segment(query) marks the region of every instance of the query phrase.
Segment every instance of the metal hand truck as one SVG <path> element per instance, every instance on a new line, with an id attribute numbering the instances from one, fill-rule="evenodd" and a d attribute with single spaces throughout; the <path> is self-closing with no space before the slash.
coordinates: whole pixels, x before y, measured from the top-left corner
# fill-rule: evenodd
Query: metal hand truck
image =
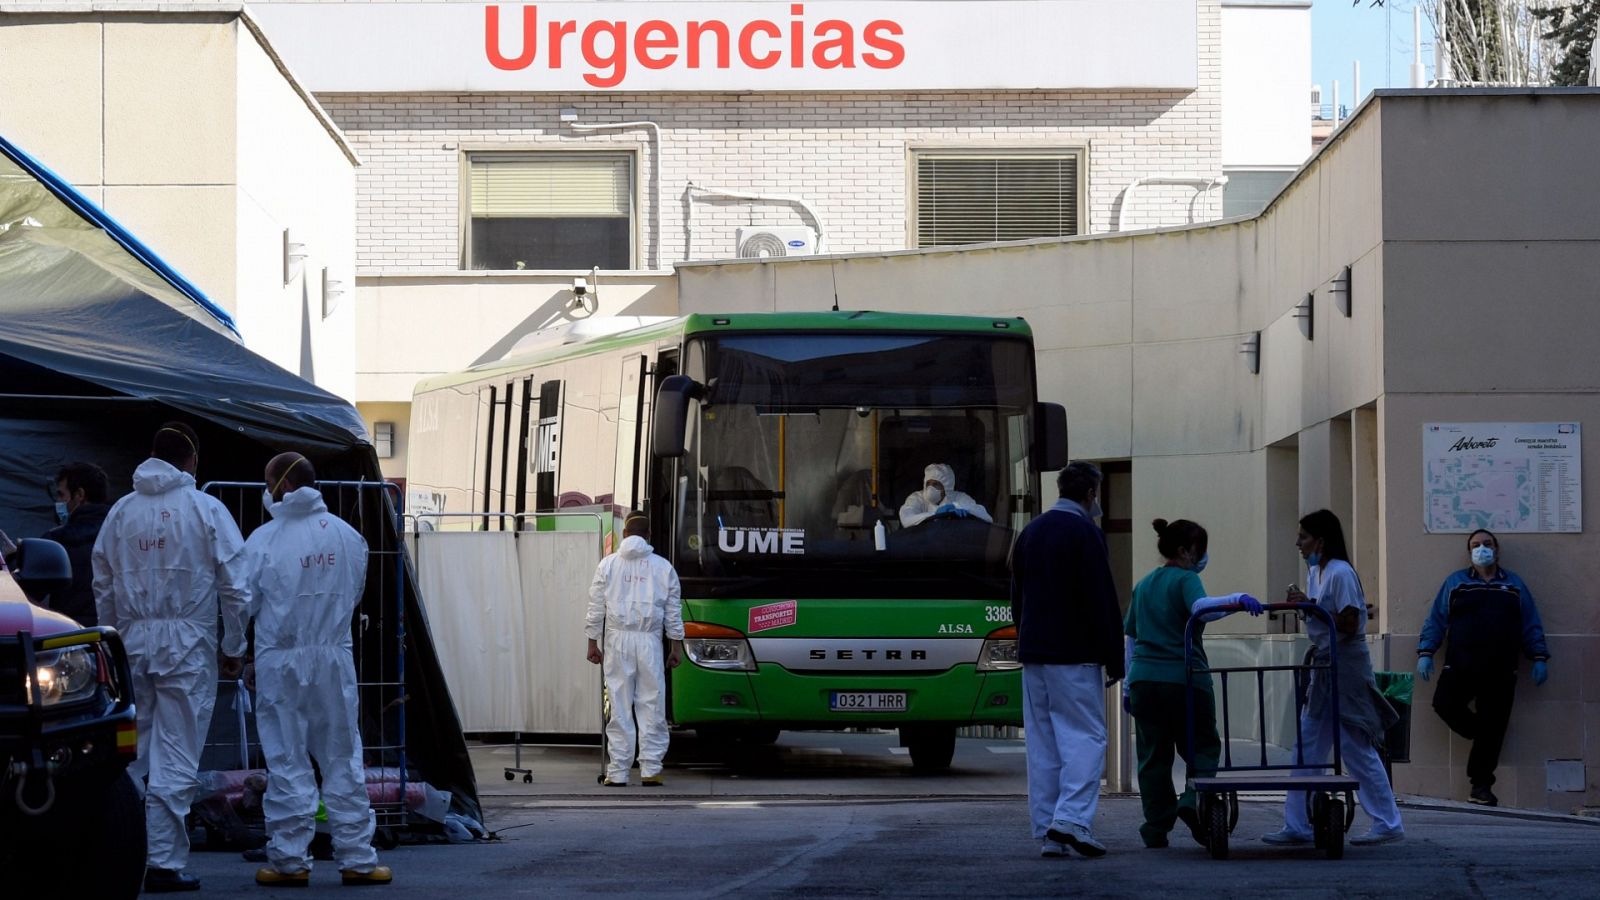
<path id="1" fill-rule="evenodd" d="M 1195 684 L 1197 676 L 1220 675 L 1222 759 L 1218 768 L 1208 774 L 1191 768 L 1187 786 L 1197 793 L 1201 828 L 1211 857 L 1220 860 L 1229 856 L 1229 836 L 1238 821 L 1238 793 L 1242 791 L 1305 791 L 1316 845 L 1330 860 L 1343 857 L 1345 834 L 1354 816 L 1354 793 L 1359 784 L 1353 777 L 1343 774 L 1340 742 L 1336 723 L 1331 764 L 1305 762 L 1300 718 L 1306 701 L 1301 691 L 1295 690 L 1296 761 L 1291 764 L 1268 764 L 1264 681 L 1266 672 L 1294 672 L 1297 679 L 1316 671 L 1325 671 L 1330 682 L 1329 714 L 1335 723 L 1339 722 L 1337 653 L 1330 653 L 1327 665 L 1314 664 L 1217 668 L 1197 665 L 1194 648 L 1197 628 L 1207 614 L 1241 612 L 1242 606 L 1232 605 L 1192 614 L 1185 628 L 1186 716 L 1188 759 L 1195 760 L 1196 737 Z M 1229 675 L 1254 675 L 1256 680 L 1260 755 L 1258 764 L 1234 764 L 1230 739 L 1228 681 Z M 1264 609 L 1319 616 L 1328 627 L 1331 640 L 1338 640 L 1333 617 L 1319 605 L 1308 603 L 1263 604 Z"/>

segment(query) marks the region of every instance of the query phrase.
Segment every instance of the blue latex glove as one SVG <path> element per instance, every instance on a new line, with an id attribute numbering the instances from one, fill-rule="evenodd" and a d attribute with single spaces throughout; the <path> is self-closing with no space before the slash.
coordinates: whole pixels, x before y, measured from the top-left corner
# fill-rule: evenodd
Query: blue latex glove
<path id="1" fill-rule="evenodd" d="M 1251 615 L 1256 616 L 1263 614 L 1264 609 L 1260 601 L 1248 594 L 1241 594 L 1238 601 L 1240 607 Z"/>
<path id="2" fill-rule="evenodd" d="M 948 514 L 956 512 L 958 508 L 952 503 L 944 503 L 937 508 L 935 512 L 936 515 Z"/>
<path id="3" fill-rule="evenodd" d="M 1419 677 L 1424 681 L 1430 681 L 1434 670 L 1434 658 L 1430 655 L 1428 656 L 1421 656 L 1418 658 L 1416 670 Z"/>
<path id="4" fill-rule="evenodd" d="M 1548 677 L 1548 670 L 1546 661 L 1542 660 L 1533 661 L 1532 670 L 1532 677 L 1533 681 L 1536 686 L 1542 686 L 1546 681 Z"/>
<path id="5" fill-rule="evenodd" d="M 1132 716 L 1130 696 L 1128 691 L 1124 690 L 1121 694 L 1121 705 L 1124 712 L 1128 715 Z"/>

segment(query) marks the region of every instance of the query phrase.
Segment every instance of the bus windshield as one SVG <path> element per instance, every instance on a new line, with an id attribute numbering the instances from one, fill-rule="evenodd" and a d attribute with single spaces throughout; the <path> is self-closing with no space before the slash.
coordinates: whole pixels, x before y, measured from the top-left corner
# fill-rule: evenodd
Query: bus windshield
<path id="1" fill-rule="evenodd" d="M 1037 482 L 1030 463 L 1034 390 L 1031 346 L 1025 339 L 966 335 L 902 334 L 745 335 L 693 342 L 687 347 L 685 372 L 708 388 L 692 422 L 677 486 L 674 552 L 686 588 L 713 596 L 917 596 L 1004 597 L 1007 557 L 1013 536 L 1036 510 Z"/>

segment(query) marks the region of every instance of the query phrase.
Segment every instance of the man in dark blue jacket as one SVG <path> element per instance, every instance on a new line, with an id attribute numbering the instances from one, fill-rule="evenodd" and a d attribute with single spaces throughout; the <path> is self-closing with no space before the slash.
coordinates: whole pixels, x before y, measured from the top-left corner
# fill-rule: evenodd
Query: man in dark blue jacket
<path id="1" fill-rule="evenodd" d="M 1029 804 L 1034 836 L 1042 841 L 1041 856 L 1064 856 L 1068 846 L 1089 857 L 1103 856 L 1105 849 L 1092 835 L 1107 742 L 1105 687 L 1123 677 L 1124 661 L 1120 610 L 1111 574 L 1106 540 L 1097 523 L 1102 475 L 1092 463 L 1074 462 L 1061 472 L 1057 480 L 1061 500 L 1025 528 L 1013 546 L 1011 596 L 1024 684 L 1024 720 L 1027 742 Z"/>
<path id="2" fill-rule="evenodd" d="M 108 511 L 109 479 L 100 467 L 88 462 L 71 462 L 57 472 L 55 480 L 56 513 L 61 524 L 43 534 L 43 538 L 59 543 L 66 549 L 72 568 L 73 580 L 69 589 L 58 598 L 51 598 L 51 608 L 85 626 L 96 626 L 98 619 L 92 584 L 91 553 Z M 12 564 L 14 549 L 7 538 L 0 532 L 0 545 L 5 545 L 8 564 Z"/>
<path id="3" fill-rule="evenodd" d="M 1448 636 L 1445 663 L 1432 703 L 1436 712 L 1453 731 L 1473 742 L 1467 761 L 1471 803 L 1494 806 L 1499 802 L 1491 790 L 1513 703 L 1519 652 L 1532 661 L 1532 679 L 1537 687 L 1547 681 L 1549 652 L 1542 623 L 1530 589 L 1517 574 L 1500 566 L 1498 541 L 1494 533 L 1481 529 L 1468 536 L 1468 549 L 1472 565 L 1450 575 L 1440 588 L 1418 641 L 1418 674 L 1426 682 L 1434 672 L 1434 654 Z"/>

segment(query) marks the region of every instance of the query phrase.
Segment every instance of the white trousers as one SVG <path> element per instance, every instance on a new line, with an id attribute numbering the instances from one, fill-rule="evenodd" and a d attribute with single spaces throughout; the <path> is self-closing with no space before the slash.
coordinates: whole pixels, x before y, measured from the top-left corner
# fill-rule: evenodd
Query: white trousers
<path id="1" fill-rule="evenodd" d="M 1402 832 L 1403 827 L 1394 795 L 1378 752 L 1363 736 L 1340 724 L 1338 730 L 1343 771 L 1358 781 L 1357 797 L 1363 810 L 1373 819 L 1373 829 L 1380 833 Z M 1314 717 L 1306 710 L 1301 717 L 1301 739 L 1304 755 L 1292 757 L 1311 765 L 1331 763 L 1335 724 L 1330 717 Z M 1304 791 L 1288 791 L 1285 803 L 1285 829 L 1309 840 L 1313 835 Z M 1293 774 L 1321 774 L 1327 770 L 1297 770 Z"/>
<path id="2" fill-rule="evenodd" d="M 603 669 L 605 683 L 610 699 L 610 717 L 605 729 L 609 761 L 606 778 L 622 784 L 628 780 L 637 742 L 641 777 L 659 775 L 670 742 L 665 712 L 663 636 L 658 632 L 642 632 L 607 629 L 604 636 Z"/>
<path id="3" fill-rule="evenodd" d="M 1104 769 L 1107 740 L 1103 670 L 1100 665 L 1065 665 L 1023 664 L 1024 714 L 1031 824 L 1034 837 L 1042 839 L 1054 820 L 1090 827 L 1095 816 Z"/>
<path id="4" fill-rule="evenodd" d="M 148 774 L 148 785 L 145 789 L 145 812 L 147 828 L 147 867 L 182 871 L 186 866 L 190 848 L 185 822 L 197 789 L 199 760 L 209 728 L 217 690 L 216 670 L 153 675 L 136 664 L 132 674 L 136 709 L 138 757 L 128 770 L 136 784 Z"/>
<path id="5" fill-rule="evenodd" d="M 266 651 L 257 656 L 257 724 L 269 773 L 262 807 L 270 840 L 266 854 L 278 872 L 292 873 L 312 868 L 309 846 L 315 832 L 319 796 L 325 807 L 336 861 L 341 871 L 370 872 L 379 862 L 372 843 L 375 826 L 368 797 L 358 718 L 357 678 L 349 649 L 313 646 Z M 319 790 L 311 762 L 314 758 L 323 779 Z"/>

